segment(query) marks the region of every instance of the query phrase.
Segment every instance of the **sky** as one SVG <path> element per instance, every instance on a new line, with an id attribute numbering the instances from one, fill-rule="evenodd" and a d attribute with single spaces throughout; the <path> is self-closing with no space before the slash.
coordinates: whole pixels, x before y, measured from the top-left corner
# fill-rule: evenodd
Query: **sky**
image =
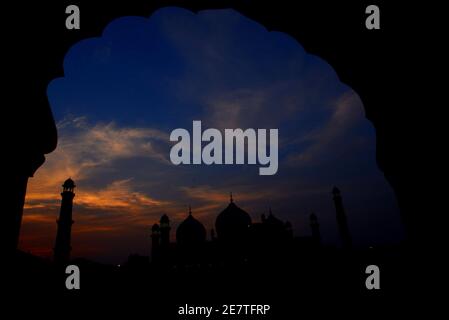
<path id="1" fill-rule="evenodd" d="M 340 187 L 354 243 L 361 246 L 398 242 L 404 237 L 395 196 L 375 163 L 375 130 L 365 117 L 362 103 L 357 93 L 340 81 L 332 66 L 320 58 L 307 53 L 296 40 L 281 32 L 269 32 L 261 25 L 232 10 L 206 10 L 197 14 L 175 7 L 158 10 L 149 17 L 121 17 L 106 26 L 101 37 L 85 39 L 71 47 L 64 59 L 64 77 L 55 79 L 48 85 L 47 94 L 58 128 L 58 147 L 29 181 L 19 248 L 43 256 L 51 256 L 56 234 L 56 220 L 59 213 L 61 185 L 70 176 L 76 183 L 73 214 L 72 241 L 72 257 L 84 257 L 106 263 L 121 263 L 132 253 L 150 255 L 150 227 L 165 213 L 171 218 L 173 240 L 176 227 L 187 215 L 189 204 L 195 217 L 210 231 L 218 214 L 228 205 L 231 191 L 236 204 L 247 211 L 255 222 L 271 208 L 275 217 L 290 221 L 297 236 L 310 236 L 309 215 L 314 211 L 318 217 L 324 244 L 339 246 L 339 239 L 331 193 L 333 186 Z M 257 165 L 173 165 L 170 161 L 170 132 L 178 127 L 192 131 L 192 120 L 201 120 L 203 128 L 256 128 L 277 128 L 279 132 L 279 168 L 276 175 L 260 177 Z"/>

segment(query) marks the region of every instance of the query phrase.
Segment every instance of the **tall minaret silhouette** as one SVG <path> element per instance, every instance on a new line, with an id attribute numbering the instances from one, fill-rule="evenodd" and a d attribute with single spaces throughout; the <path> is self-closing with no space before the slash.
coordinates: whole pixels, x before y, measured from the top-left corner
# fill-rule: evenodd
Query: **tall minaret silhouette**
<path id="1" fill-rule="evenodd" d="M 164 213 L 160 219 L 160 244 L 162 249 L 166 249 L 169 245 L 170 239 L 170 232 L 171 228 L 170 225 L 170 221 L 167 215 L 165 214 Z"/>
<path id="2" fill-rule="evenodd" d="M 158 224 L 156 222 L 152 227 L 152 232 L 151 236 L 152 240 L 152 251 L 151 249 L 152 262 L 157 262 L 159 258 L 160 252 L 159 253 L 160 245 L 160 228 Z"/>
<path id="3" fill-rule="evenodd" d="M 332 191 L 333 195 L 333 200 L 335 205 L 337 222 L 340 234 L 342 240 L 343 248 L 351 248 L 352 244 L 352 241 L 347 223 L 347 220 L 344 208 L 340 191 L 337 187 L 334 187 Z"/>
<path id="4" fill-rule="evenodd" d="M 320 245 L 321 243 L 321 239 L 319 227 L 318 219 L 315 213 L 312 212 L 310 216 L 310 224 L 312 232 L 312 238 L 316 245 Z"/>
<path id="5" fill-rule="evenodd" d="M 64 183 L 62 186 L 64 191 L 61 194 L 62 198 L 59 218 L 57 221 L 57 233 L 55 245 L 54 250 L 54 258 L 55 262 L 59 263 L 63 263 L 68 261 L 70 257 L 71 245 L 71 228 L 74 221 L 72 219 L 72 215 L 73 199 L 75 195 L 74 191 L 75 185 L 74 181 L 69 178 Z"/>

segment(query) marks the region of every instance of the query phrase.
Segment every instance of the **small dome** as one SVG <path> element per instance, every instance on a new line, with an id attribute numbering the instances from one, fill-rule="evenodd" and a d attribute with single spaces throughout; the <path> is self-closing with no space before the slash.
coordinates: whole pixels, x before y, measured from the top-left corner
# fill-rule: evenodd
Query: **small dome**
<path id="1" fill-rule="evenodd" d="M 152 232 L 159 232 L 160 229 L 158 224 L 156 222 L 152 227 Z"/>
<path id="2" fill-rule="evenodd" d="M 275 226 L 283 227 L 284 225 L 284 223 L 279 219 L 272 214 L 271 208 L 270 208 L 268 217 L 266 218 L 265 223 Z"/>
<path id="3" fill-rule="evenodd" d="M 317 217 L 315 213 L 312 213 L 310 216 L 310 220 L 313 221 L 317 221 Z"/>
<path id="4" fill-rule="evenodd" d="M 248 231 L 248 228 L 252 223 L 250 215 L 245 211 L 236 205 L 231 198 L 231 201 L 227 207 L 217 216 L 215 225 L 217 234 L 219 238 L 232 238 L 233 236 L 238 237 L 242 235 Z"/>
<path id="5" fill-rule="evenodd" d="M 189 210 L 189 215 L 178 227 L 176 233 L 176 239 L 178 244 L 183 245 L 192 245 L 199 244 L 205 241 L 206 237 L 206 230 L 202 223 L 195 219 Z"/>

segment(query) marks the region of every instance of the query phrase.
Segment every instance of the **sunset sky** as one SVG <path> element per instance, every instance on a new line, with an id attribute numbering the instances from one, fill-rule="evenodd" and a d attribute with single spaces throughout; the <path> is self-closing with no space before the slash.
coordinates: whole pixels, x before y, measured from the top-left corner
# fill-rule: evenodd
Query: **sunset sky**
<path id="1" fill-rule="evenodd" d="M 81 256 L 106 263 L 122 263 L 130 253 L 150 254 L 150 227 L 164 213 L 169 214 L 175 228 L 186 216 L 190 203 L 194 215 L 209 229 L 213 227 L 216 215 L 227 206 L 232 191 L 237 205 L 248 211 L 255 222 L 271 207 L 275 215 L 292 223 L 296 235 L 310 235 L 308 217 L 313 210 L 319 218 L 324 243 L 339 245 L 331 192 L 335 184 L 341 189 L 351 231 L 356 244 L 363 245 L 400 241 L 403 236 L 396 202 L 392 192 L 375 163 L 375 132 L 370 122 L 365 119 L 362 102 L 354 91 L 339 81 L 337 74 L 323 59 L 306 53 L 300 44 L 286 34 L 268 31 L 262 26 L 231 10 L 204 11 L 197 14 L 178 8 L 164 8 L 149 17 L 124 17 L 111 22 L 100 37 L 87 39 L 73 46 L 64 58 L 64 77 L 53 80 L 48 87 L 48 96 L 57 124 L 59 137 L 57 150 L 47 156 L 47 161 L 29 181 L 20 244 L 21 249 L 43 256 L 51 256 L 54 243 L 62 183 L 70 176 L 76 183 L 73 215 L 75 222 L 72 231 L 72 256 Z M 179 127 L 191 131 L 192 120 L 201 120 L 204 128 L 279 128 L 279 170 L 275 176 L 258 176 L 259 165 L 208 166 L 204 165 L 176 166 L 170 162 L 170 132 Z"/>

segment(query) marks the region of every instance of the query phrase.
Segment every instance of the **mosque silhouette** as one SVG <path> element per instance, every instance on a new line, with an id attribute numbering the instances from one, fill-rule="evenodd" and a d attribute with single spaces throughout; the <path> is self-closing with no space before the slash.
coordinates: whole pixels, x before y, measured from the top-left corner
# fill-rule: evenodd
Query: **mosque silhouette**
<path id="1" fill-rule="evenodd" d="M 335 216 L 342 246 L 338 247 L 322 244 L 318 216 L 312 212 L 309 217 L 311 231 L 310 236 L 294 236 L 291 224 L 278 218 L 269 207 L 267 215 L 262 215 L 260 220 L 254 221 L 245 209 L 239 206 L 231 193 L 229 203 L 217 214 L 213 229 L 208 231 L 200 220 L 196 217 L 194 208 L 189 207 L 184 220 L 173 230 L 169 216 L 165 214 L 160 217 L 159 222 L 148 226 L 147 233 L 148 244 L 147 255 L 132 254 L 120 265 L 101 263 L 79 257 L 71 258 L 71 229 L 74 223 L 72 215 L 76 184 L 70 177 L 62 186 L 62 198 L 57 228 L 53 260 L 40 258 L 18 250 L 10 268 L 12 287 L 19 291 L 23 288 L 32 288 L 50 295 L 68 291 L 65 286 L 67 276 L 65 269 L 67 265 L 76 265 L 81 271 L 82 291 L 95 301 L 99 295 L 107 300 L 111 298 L 119 300 L 118 307 L 125 301 L 135 305 L 137 300 L 143 303 L 151 303 L 151 314 L 160 314 L 165 316 L 188 301 L 214 301 L 219 304 L 231 298 L 237 301 L 248 301 L 249 297 L 258 303 L 265 301 L 276 304 L 277 313 L 294 313 L 298 302 L 315 297 L 322 299 L 347 299 L 358 296 L 365 287 L 365 267 L 374 263 L 383 270 L 382 283 L 385 292 L 392 295 L 403 290 L 409 278 L 409 273 L 401 273 L 405 265 L 398 259 L 405 254 L 402 247 L 388 246 L 357 248 L 353 246 L 340 190 L 335 186 L 331 191 L 335 208 Z M 109 303 L 108 308 L 115 307 Z"/>
<path id="2" fill-rule="evenodd" d="M 310 216 L 311 236 L 294 237 L 291 222 L 278 219 L 270 208 L 267 216 L 263 213 L 259 222 L 252 221 L 251 216 L 236 204 L 231 192 L 229 205 L 216 216 L 215 227 L 210 230 L 210 238 L 208 242 L 206 228 L 195 216 L 190 206 L 186 217 L 179 225 L 176 230 L 176 241 L 171 243 L 171 228 L 170 217 L 165 214 L 161 216 L 160 220 L 151 227 L 151 253 L 149 261 L 154 267 L 177 268 L 210 266 L 210 267 L 226 265 L 255 263 L 265 260 L 283 261 L 294 251 L 299 249 L 304 252 L 318 250 L 321 246 L 321 239 L 318 218 L 314 212 Z M 54 263 L 66 263 L 70 260 L 72 216 L 75 182 L 70 178 L 64 182 L 63 186 L 60 214 L 57 224 L 58 228 L 54 250 Z M 336 212 L 336 218 L 342 241 L 343 247 L 347 249 L 351 248 L 351 240 L 340 190 L 335 186 L 332 191 Z M 143 257 L 136 255 L 131 255 L 125 265 L 142 264 Z"/>

